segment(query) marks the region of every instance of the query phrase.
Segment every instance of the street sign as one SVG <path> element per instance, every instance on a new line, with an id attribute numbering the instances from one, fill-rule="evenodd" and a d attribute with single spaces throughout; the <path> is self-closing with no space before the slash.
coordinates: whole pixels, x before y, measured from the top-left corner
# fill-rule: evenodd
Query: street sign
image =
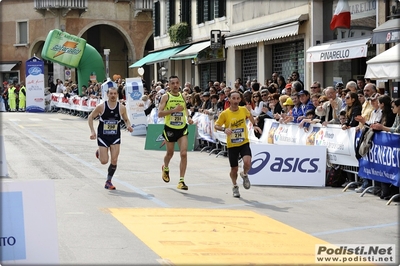
<path id="1" fill-rule="evenodd" d="M 213 49 L 218 49 L 222 47 L 222 39 L 221 30 L 211 30 L 210 35 L 210 48 Z"/>

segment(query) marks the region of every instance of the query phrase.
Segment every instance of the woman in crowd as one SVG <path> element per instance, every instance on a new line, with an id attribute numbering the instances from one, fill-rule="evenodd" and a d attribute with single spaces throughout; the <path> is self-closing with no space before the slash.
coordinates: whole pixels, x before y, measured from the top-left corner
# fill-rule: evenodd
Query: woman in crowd
<path id="1" fill-rule="evenodd" d="M 285 78 L 281 75 L 280 75 L 277 80 L 278 87 L 278 91 L 281 93 L 283 92 L 286 86 L 286 83 Z"/>
<path id="2" fill-rule="evenodd" d="M 342 129 L 344 130 L 349 128 L 358 126 L 359 122 L 354 118 L 360 115 L 361 115 L 362 107 L 361 103 L 358 98 L 358 94 L 355 92 L 348 92 L 345 97 L 346 105 L 346 122 L 342 125 Z"/>
<path id="3" fill-rule="evenodd" d="M 395 120 L 396 116 L 392 111 L 391 98 L 387 95 L 383 95 L 378 98 L 379 106 L 380 110 L 381 108 L 382 116 L 380 123 L 384 126 L 391 127 L 393 124 Z"/>
<path id="4" fill-rule="evenodd" d="M 200 95 L 200 93 L 193 93 L 191 99 L 191 105 L 192 103 L 191 109 L 190 107 L 191 112 L 190 116 L 193 117 L 193 115 L 197 112 L 202 112 L 201 108 L 203 103 L 202 102 Z"/>
<path id="5" fill-rule="evenodd" d="M 254 108 L 253 108 L 250 110 L 249 110 L 254 117 L 255 117 L 261 114 L 263 106 L 263 103 L 261 99 L 261 93 L 258 91 L 254 91 L 252 95 L 252 101 Z"/>
<path id="6" fill-rule="evenodd" d="M 279 101 L 280 94 L 276 93 L 272 93 L 274 94 L 269 95 L 268 99 L 269 101 L 269 108 L 273 115 L 274 114 L 281 114 L 281 113 L 283 109 Z"/>

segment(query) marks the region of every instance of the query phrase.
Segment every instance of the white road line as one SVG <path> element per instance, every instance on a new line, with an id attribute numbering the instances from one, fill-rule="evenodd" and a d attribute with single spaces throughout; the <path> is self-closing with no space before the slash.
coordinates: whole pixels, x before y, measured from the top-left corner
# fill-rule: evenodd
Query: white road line
<path id="1" fill-rule="evenodd" d="M 38 118 L 29 118 L 29 120 L 34 121 L 42 121 L 42 119 Z"/>
<path id="2" fill-rule="evenodd" d="M 22 121 L 20 119 L 16 119 L 10 118 L 9 121 L 14 121 L 12 122 L 18 121 Z"/>

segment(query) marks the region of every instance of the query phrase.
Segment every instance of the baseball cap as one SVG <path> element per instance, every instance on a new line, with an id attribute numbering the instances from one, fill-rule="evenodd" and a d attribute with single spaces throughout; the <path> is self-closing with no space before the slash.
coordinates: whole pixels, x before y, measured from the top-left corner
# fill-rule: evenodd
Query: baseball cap
<path id="1" fill-rule="evenodd" d="M 291 88 L 291 86 L 292 88 L 291 83 L 287 83 L 289 84 L 286 84 L 285 88 Z"/>
<path id="2" fill-rule="evenodd" d="M 285 106 L 293 106 L 294 105 L 292 100 L 289 96 L 289 98 L 287 98 L 285 102 L 282 104 Z"/>
<path id="3" fill-rule="evenodd" d="M 201 95 L 204 96 L 209 97 L 210 95 L 210 93 L 209 92 L 205 92 Z"/>
<path id="4" fill-rule="evenodd" d="M 302 90 L 298 93 L 299 97 L 301 95 L 310 95 L 310 93 L 306 90 Z"/>

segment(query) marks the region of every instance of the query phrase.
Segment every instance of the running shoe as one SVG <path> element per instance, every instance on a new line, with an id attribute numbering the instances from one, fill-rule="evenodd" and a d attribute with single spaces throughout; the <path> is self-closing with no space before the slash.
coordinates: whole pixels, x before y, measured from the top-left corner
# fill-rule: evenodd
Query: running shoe
<path id="1" fill-rule="evenodd" d="M 98 160 L 99 158 L 99 150 L 96 150 L 96 151 L 95 155 Z"/>
<path id="2" fill-rule="evenodd" d="M 239 188 L 236 184 L 235 187 L 234 185 L 232 189 L 233 193 L 233 197 L 238 198 L 240 198 Z"/>
<path id="3" fill-rule="evenodd" d="M 242 176 L 243 182 L 243 186 L 245 189 L 249 189 L 251 185 L 250 182 L 250 181 L 247 174 L 245 175 L 242 171 L 240 174 L 241 178 Z"/>
<path id="4" fill-rule="evenodd" d="M 112 181 L 106 181 L 105 185 L 105 189 L 111 190 L 115 190 L 117 188 L 110 182 Z"/>
<path id="5" fill-rule="evenodd" d="M 188 190 L 188 186 L 182 181 L 181 180 L 178 184 L 177 188 L 183 190 Z"/>
<path id="6" fill-rule="evenodd" d="M 169 169 L 168 167 L 164 167 L 164 164 L 162 167 L 162 178 L 164 182 L 168 183 L 170 180 L 169 173 Z"/>

